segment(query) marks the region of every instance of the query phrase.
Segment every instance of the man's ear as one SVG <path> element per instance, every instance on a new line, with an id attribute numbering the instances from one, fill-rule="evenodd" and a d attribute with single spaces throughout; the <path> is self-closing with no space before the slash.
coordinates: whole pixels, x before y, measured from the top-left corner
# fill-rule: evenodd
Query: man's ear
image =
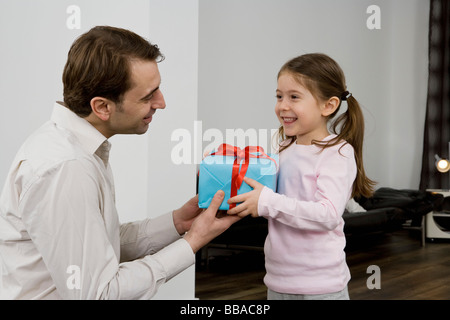
<path id="1" fill-rule="evenodd" d="M 111 101 L 108 99 L 101 97 L 95 97 L 91 99 L 90 103 L 92 111 L 97 117 L 104 121 L 108 120 L 111 114 Z"/>
<path id="2" fill-rule="evenodd" d="M 334 96 L 325 102 L 322 108 L 322 116 L 327 117 L 334 113 L 339 106 L 340 104 L 340 100 L 338 97 Z"/>

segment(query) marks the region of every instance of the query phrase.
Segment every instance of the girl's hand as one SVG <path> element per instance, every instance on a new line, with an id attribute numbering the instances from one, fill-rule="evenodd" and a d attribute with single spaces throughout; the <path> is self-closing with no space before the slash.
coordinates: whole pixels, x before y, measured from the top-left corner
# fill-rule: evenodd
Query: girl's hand
<path id="1" fill-rule="evenodd" d="M 244 177 L 244 182 L 246 182 L 249 186 L 253 188 L 253 190 L 243 194 L 235 196 L 236 197 L 230 198 L 227 202 L 228 204 L 237 203 L 242 203 L 233 208 L 228 210 L 227 214 L 232 215 L 236 215 L 236 214 L 240 217 L 244 217 L 250 215 L 253 217 L 258 217 L 258 202 L 260 194 L 264 186 L 260 183 L 248 177 Z"/>

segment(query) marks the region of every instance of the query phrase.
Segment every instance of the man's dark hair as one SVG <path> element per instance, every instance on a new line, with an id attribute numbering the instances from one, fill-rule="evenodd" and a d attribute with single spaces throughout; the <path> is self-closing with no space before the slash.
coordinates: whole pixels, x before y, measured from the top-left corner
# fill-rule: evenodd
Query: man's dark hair
<path id="1" fill-rule="evenodd" d="M 81 117 L 87 117 L 91 112 L 90 100 L 95 97 L 104 97 L 120 105 L 125 92 L 132 88 L 130 66 L 130 60 L 136 59 L 140 60 L 161 62 L 164 58 L 157 45 L 153 45 L 140 36 L 128 30 L 106 26 L 97 26 L 75 40 L 68 54 L 68 58 L 63 72 L 64 102 L 66 106 Z"/>

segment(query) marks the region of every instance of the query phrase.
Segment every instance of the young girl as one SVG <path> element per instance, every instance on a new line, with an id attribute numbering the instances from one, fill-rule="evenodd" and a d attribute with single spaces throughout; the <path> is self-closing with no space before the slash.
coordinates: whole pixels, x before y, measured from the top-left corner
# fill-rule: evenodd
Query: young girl
<path id="1" fill-rule="evenodd" d="M 277 193 L 249 178 L 245 178 L 245 182 L 255 189 L 250 192 L 231 198 L 228 203 L 240 203 L 227 214 L 262 216 L 268 218 L 269 232 L 265 243 L 266 273 L 264 281 L 268 289 L 268 299 L 349 299 L 347 287 L 350 274 L 345 258 L 345 236 L 343 231 L 344 223 L 342 215 L 349 198 L 356 196 L 370 197 L 375 183 L 365 176 L 362 154 L 364 130 L 364 119 L 358 102 L 347 90 L 343 71 L 334 60 L 323 54 L 306 54 L 288 61 L 281 69 L 278 75 L 276 114 L 281 124 L 279 129 L 280 143 L 278 188 Z M 331 124 L 329 133 L 328 123 L 339 111 L 342 101 L 347 101 L 347 109 Z"/>

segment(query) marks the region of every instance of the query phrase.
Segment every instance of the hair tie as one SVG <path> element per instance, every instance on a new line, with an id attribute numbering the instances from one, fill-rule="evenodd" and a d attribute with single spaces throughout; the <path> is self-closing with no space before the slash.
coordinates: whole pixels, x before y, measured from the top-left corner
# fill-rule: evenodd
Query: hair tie
<path id="1" fill-rule="evenodd" d="M 345 101 L 352 96 L 352 93 L 348 92 L 350 91 L 346 91 L 342 93 L 341 96 L 341 100 Z"/>

